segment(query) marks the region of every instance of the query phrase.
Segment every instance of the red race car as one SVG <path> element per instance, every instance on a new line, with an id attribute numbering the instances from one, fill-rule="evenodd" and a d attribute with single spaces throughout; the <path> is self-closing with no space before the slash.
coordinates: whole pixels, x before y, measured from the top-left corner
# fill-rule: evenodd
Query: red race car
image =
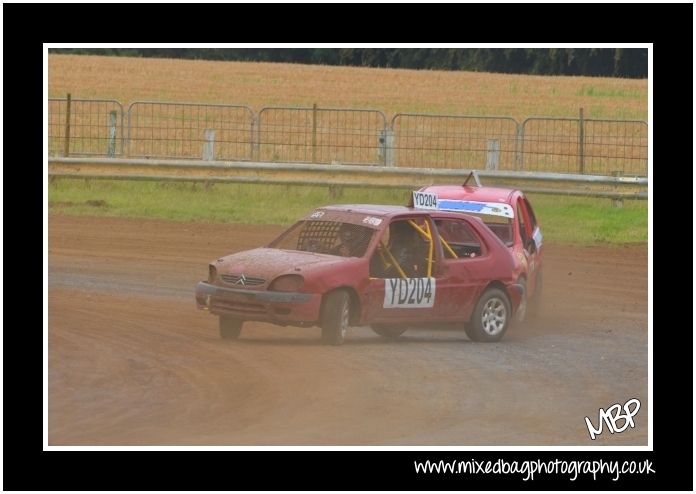
<path id="1" fill-rule="evenodd" d="M 470 339 L 477 341 L 497 341 L 501 339 L 524 298 L 524 285 L 520 284 L 515 262 L 508 247 L 480 218 L 460 213 L 400 206 L 362 205 L 340 205 L 318 208 L 296 223 L 267 246 L 226 256 L 210 263 L 208 280 L 198 283 L 195 296 L 198 308 L 218 316 L 221 338 L 238 338 L 244 321 L 263 321 L 285 326 L 320 326 L 325 343 L 342 344 L 349 326 L 370 325 L 375 332 L 386 337 L 398 337 L 409 327 L 431 324 L 453 323 L 463 326 Z"/>
<path id="2" fill-rule="evenodd" d="M 523 321 L 528 312 L 536 313 L 539 309 L 542 286 L 542 271 L 543 249 L 541 230 L 531 205 L 521 190 L 506 188 L 482 187 L 476 175 L 472 174 L 476 179 L 477 186 L 467 185 L 468 179 L 463 186 L 442 185 L 425 187 L 413 193 L 413 200 L 417 207 L 434 208 L 444 211 L 456 211 L 480 217 L 486 224 L 503 242 L 512 254 L 514 263 L 514 272 L 517 283 L 524 286 L 525 297 L 516 314 L 518 321 Z M 450 239 L 444 234 L 445 240 Z"/>

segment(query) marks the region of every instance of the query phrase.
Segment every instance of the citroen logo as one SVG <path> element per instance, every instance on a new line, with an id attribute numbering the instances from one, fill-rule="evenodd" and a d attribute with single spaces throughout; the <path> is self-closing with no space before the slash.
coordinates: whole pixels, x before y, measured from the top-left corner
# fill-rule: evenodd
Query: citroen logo
<path id="1" fill-rule="evenodd" d="M 240 276 L 234 284 L 236 285 L 240 285 L 245 286 L 246 284 L 246 279 L 243 273 Z"/>

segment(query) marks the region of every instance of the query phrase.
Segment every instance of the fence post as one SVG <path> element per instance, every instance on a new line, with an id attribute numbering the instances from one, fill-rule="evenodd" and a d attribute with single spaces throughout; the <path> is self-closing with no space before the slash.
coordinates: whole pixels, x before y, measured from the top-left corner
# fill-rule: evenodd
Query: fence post
<path id="1" fill-rule="evenodd" d="M 583 108 L 580 108 L 579 117 L 579 142 L 578 140 L 579 148 L 579 173 L 584 174 L 585 165 L 584 146 L 584 113 Z"/>
<path id="2" fill-rule="evenodd" d="M 127 115 L 127 135 L 126 140 L 122 148 L 125 157 L 129 158 L 132 152 L 131 147 L 132 147 L 131 140 L 131 112 L 133 104 L 132 103 L 128 106 Z"/>
<path id="3" fill-rule="evenodd" d="M 524 122 L 522 123 L 517 123 L 516 127 L 517 127 L 515 148 L 516 152 L 515 151 L 516 170 L 523 170 L 524 166 L 524 152 Z"/>
<path id="4" fill-rule="evenodd" d="M 381 160 L 383 165 L 387 167 L 395 167 L 394 150 L 394 130 L 385 128 L 380 132 L 379 139 L 378 158 Z"/>
<path id="5" fill-rule="evenodd" d="M 259 112 L 259 113 L 254 115 L 253 120 L 255 124 L 256 128 L 256 135 L 255 140 L 252 136 L 252 140 L 254 143 L 254 152 L 252 160 L 260 161 L 261 137 L 261 115 L 263 111 L 263 107 Z"/>
<path id="6" fill-rule="evenodd" d="M 315 103 L 313 104 L 312 119 L 312 163 L 316 163 L 316 142 L 317 120 L 317 104 Z"/>
<path id="7" fill-rule="evenodd" d="M 487 150 L 485 170 L 499 170 L 500 145 L 500 141 L 497 139 L 488 139 L 487 142 Z"/>
<path id="8" fill-rule="evenodd" d="M 214 148 L 215 136 L 215 130 L 211 129 L 204 129 L 204 141 L 202 157 L 203 161 L 213 161 L 215 158 Z"/>
<path id="9" fill-rule="evenodd" d="M 69 92 L 67 96 L 66 122 L 65 123 L 65 137 L 64 154 L 65 158 L 69 156 L 70 140 L 70 125 L 71 103 L 71 95 Z"/>
<path id="10" fill-rule="evenodd" d="M 255 134 L 254 130 L 255 124 L 255 118 L 252 114 L 250 132 L 250 160 L 254 161 L 255 157 L 255 149 L 257 145 L 254 138 Z"/>
<path id="11" fill-rule="evenodd" d="M 108 142 L 108 146 L 107 155 L 112 158 L 115 157 L 116 151 L 116 133 L 117 115 L 117 111 L 111 111 L 109 115 L 109 125 Z"/>
<path id="12" fill-rule="evenodd" d="M 120 103 L 119 104 L 119 109 L 118 114 L 119 112 L 120 126 L 120 147 L 121 155 L 125 155 L 125 145 L 126 145 L 125 141 L 124 120 L 123 109 Z"/>

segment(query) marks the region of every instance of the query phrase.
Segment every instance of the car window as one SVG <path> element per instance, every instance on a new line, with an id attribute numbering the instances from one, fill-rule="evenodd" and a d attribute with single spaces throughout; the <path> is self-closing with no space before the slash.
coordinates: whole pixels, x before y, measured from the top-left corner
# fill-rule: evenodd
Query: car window
<path id="1" fill-rule="evenodd" d="M 306 220 L 296 223 L 268 246 L 275 248 L 335 255 L 343 257 L 361 257 L 365 255 L 367 248 L 375 230 L 364 226 L 335 221 Z"/>
<path id="2" fill-rule="evenodd" d="M 523 246 L 529 253 L 533 253 L 535 251 L 536 247 L 535 241 L 533 240 L 534 230 L 536 226 L 536 222 L 531 213 L 531 210 L 527 207 L 528 203 L 523 198 L 519 198 L 517 202 L 518 215 L 520 223 L 519 226 L 520 236 Z"/>
<path id="3" fill-rule="evenodd" d="M 520 198 L 517 202 L 517 212 L 518 224 L 520 236 L 524 245 L 526 245 L 526 242 L 529 237 L 526 221 L 524 208 L 523 203 Z"/>
<path id="4" fill-rule="evenodd" d="M 423 234 L 428 232 L 431 228 L 422 220 L 407 219 L 393 221 L 382 235 L 370 261 L 370 276 L 382 278 L 396 278 L 425 277 L 429 276 L 429 268 L 430 240 Z M 430 275 L 433 269 L 431 264 L 430 269 Z"/>
<path id="5" fill-rule="evenodd" d="M 468 214 L 481 218 L 482 220 L 497 237 L 501 239 L 505 245 L 509 247 L 513 245 L 513 239 L 512 228 L 513 224 L 511 219 L 497 215 L 486 214 L 467 211 Z"/>
<path id="6" fill-rule="evenodd" d="M 530 203 L 529 202 L 526 198 L 523 198 L 523 202 L 528 213 L 528 216 L 530 225 L 530 229 L 533 233 L 537 225 L 537 223 L 535 215 Z"/>
<path id="7" fill-rule="evenodd" d="M 435 221 L 441 240 L 444 254 L 446 259 L 452 259 L 471 258 L 483 255 L 482 244 L 479 238 L 466 221 L 454 219 L 441 219 Z"/>

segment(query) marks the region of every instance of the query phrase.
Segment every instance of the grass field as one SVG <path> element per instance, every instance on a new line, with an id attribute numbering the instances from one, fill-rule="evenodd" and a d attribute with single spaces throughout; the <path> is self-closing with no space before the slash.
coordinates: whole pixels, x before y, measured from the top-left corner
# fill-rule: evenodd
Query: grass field
<path id="1" fill-rule="evenodd" d="M 406 204 L 410 193 L 406 190 L 344 188 L 341 197 L 332 197 L 327 187 L 310 187 L 270 185 L 215 184 L 207 188 L 202 184 L 183 183 L 129 182 L 74 179 L 56 179 L 49 184 L 49 210 L 54 213 L 136 217 L 144 216 L 180 221 L 236 223 L 290 224 L 316 207 L 334 203 Z M 626 201 L 623 208 L 614 208 L 609 199 L 574 198 L 531 194 L 530 198 L 543 229 L 545 241 L 556 243 L 590 244 L 603 243 L 638 243 L 647 241 L 647 203 L 643 201 Z"/>
<path id="2" fill-rule="evenodd" d="M 467 72 L 343 67 L 289 64 L 108 57 L 50 54 L 48 62 L 49 97 L 64 97 L 69 91 L 73 98 L 105 98 L 118 100 L 125 106 L 136 100 L 155 100 L 185 102 L 212 102 L 250 105 L 255 112 L 264 106 L 310 106 L 315 103 L 322 107 L 373 108 L 384 111 L 388 117 L 398 112 L 418 112 L 452 114 L 510 116 L 519 120 L 532 116 L 553 116 L 576 117 L 581 106 L 587 118 L 630 119 L 647 120 L 647 80 L 580 77 L 536 76 Z"/>

